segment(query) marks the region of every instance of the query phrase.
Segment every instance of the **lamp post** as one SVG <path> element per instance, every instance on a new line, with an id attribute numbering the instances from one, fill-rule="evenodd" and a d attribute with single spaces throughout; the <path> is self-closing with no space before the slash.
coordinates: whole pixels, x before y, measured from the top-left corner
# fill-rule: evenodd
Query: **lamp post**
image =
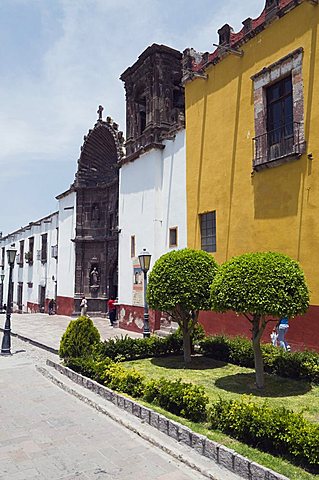
<path id="1" fill-rule="evenodd" d="M 0 276 L 1 282 L 1 289 L 0 306 L 0 311 L 4 310 L 3 309 L 3 296 L 4 280 L 5 274 L 2 272 Z"/>
<path id="2" fill-rule="evenodd" d="M 16 250 L 11 248 L 7 250 L 7 255 L 9 266 L 9 271 L 8 292 L 7 301 L 6 318 L 3 337 L 2 342 L 1 351 L 1 355 L 11 355 L 11 316 L 13 296 L 12 287 L 12 276 L 15 258 L 16 256 Z"/>
<path id="3" fill-rule="evenodd" d="M 140 265 L 142 270 L 144 274 L 144 317 L 143 334 L 143 338 L 150 337 L 149 322 L 149 314 L 147 301 L 146 297 L 147 287 L 147 273 L 150 267 L 151 258 L 151 254 L 145 249 L 143 249 L 143 250 L 138 256 Z"/>

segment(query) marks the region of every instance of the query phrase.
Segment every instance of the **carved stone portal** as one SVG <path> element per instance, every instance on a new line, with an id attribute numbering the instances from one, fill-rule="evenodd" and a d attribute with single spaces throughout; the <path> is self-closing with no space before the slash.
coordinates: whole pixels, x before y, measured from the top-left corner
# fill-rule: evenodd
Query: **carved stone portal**
<path id="1" fill-rule="evenodd" d="M 76 261 L 75 284 L 75 314 L 79 311 L 80 300 L 83 295 L 87 298 L 89 315 L 99 315 L 106 312 L 106 300 L 112 295 L 117 295 L 117 276 L 113 274 L 117 269 L 118 235 L 117 223 L 118 215 L 118 161 L 123 157 L 123 133 L 118 131 L 118 127 L 109 116 L 105 122 L 102 118 L 103 106 L 98 108 L 98 121 L 85 137 L 80 156 L 74 186 L 76 193 L 76 224 L 75 249 Z"/>

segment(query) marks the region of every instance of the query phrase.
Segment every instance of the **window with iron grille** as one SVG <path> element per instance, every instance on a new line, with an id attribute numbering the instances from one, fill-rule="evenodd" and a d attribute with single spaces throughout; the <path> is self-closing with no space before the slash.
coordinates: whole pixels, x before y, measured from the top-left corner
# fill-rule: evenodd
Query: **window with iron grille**
<path id="1" fill-rule="evenodd" d="M 29 246 L 28 244 L 29 248 L 28 252 L 25 253 L 25 258 L 29 265 L 32 265 L 33 261 L 34 247 L 34 237 L 30 237 L 28 240 Z"/>
<path id="2" fill-rule="evenodd" d="M 45 263 L 46 261 L 47 263 L 47 234 L 43 234 L 42 236 L 41 234 L 41 262 Z"/>
<path id="3" fill-rule="evenodd" d="M 216 252 L 216 211 L 211 211 L 213 212 L 208 212 L 200 215 L 200 220 L 201 242 L 201 249 L 208 252 Z"/>
<path id="4" fill-rule="evenodd" d="M 18 265 L 22 267 L 24 262 L 23 263 L 24 257 L 24 240 L 21 240 L 19 243 L 19 262 L 16 263 L 20 264 Z"/>
<path id="5" fill-rule="evenodd" d="M 294 142 L 293 106 L 292 85 L 291 75 L 272 85 L 266 89 L 267 111 L 267 134 L 268 159 L 270 160 L 281 157 L 293 152 Z"/>
<path id="6" fill-rule="evenodd" d="M 289 54 L 251 77 L 254 83 L 255 128 L 253 169 L 256 171 L 279 165 L 289 160 L 297 159 L 305 152 L 304 113 L 304 107 L 302 69 L 303 49 L 299 48 Z"/>

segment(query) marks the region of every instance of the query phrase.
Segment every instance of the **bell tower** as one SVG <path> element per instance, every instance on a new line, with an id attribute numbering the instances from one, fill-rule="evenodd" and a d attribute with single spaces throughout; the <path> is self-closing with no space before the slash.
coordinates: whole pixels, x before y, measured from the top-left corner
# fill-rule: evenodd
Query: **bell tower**
<path id="1" fill-rule="evenodd" d="M 181 83 L 182 73 L 182 55 L 179 51 L 163 45 L 153 44 L 142 53 L 131 67 L 127 68 L 120 78 L 125 83 L 126 97 L 126 157 L 128 161 L 137 157 L 146 150 L 153 148 L 163 148 L 162 140 L 173 132 L 179 126 L 184 125 L 184 89 Z"/>

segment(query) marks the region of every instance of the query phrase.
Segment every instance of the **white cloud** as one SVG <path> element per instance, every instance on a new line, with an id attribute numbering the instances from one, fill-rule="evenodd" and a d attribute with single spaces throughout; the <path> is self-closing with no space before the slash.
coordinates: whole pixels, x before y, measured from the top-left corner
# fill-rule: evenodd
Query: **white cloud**
<path id="1" fill-rule="evenodd" d="M 104 115 L 111 115 L 120 125 L 121 130 L 125 128 L 125 101 L 123 85 L 118 76 L 132 64 L 146 47 L 154 42 L 166 44 L 181 50 L 190 46 L 203 51 L 213 49 L 212 45 L 217 39 L 217 30 L 225 23 L 231 23 L 237 31 L 247 16 L 256 16 L 263 8 L 264 0 L 231 0 L 227 2 L 204 0 L 185 4 L 183 0 L 116 0 L 41 0 L 2 0 L 9 10 L 13 6 L 28 8 L 32 6 L 39 14 L 40 21 L 33 25 L 30 18 L 20 24 L 25 28 L 29 28 L 27 35 L 28 45 L 12 53 L 12 65 L 8 67 L 0 83 L 0 127 L 1 135 L 0 166 L 2 173 L 0 177 L 0 188 L 3 192 L 11 187 L 5 183 L 4 172 L 7 180 L 23 175 L 29 175 L 41 162 L 45 182 L 45 164 L 56 160 L 58 166 L 66 162 L 74 165 L 74 171 L 84 135 L 97 119 L 96 109 L 99 104 L 105 105 Z M 63 167 L 56 188 L 57 194 L 74 179 L 65 177 Z M 24 58 L 26 52 L 33 54 L 32 47 L 36 56 L 34 64 L 29 65 Z M 2 47 L 10 50 L 16 31 L 12 28 L 12 35 Z M 38 193 L 29 189 L 28 194 L 30 199 Z M 24 198 L 26 194 L 22 187 L 17 194 Z"/>

